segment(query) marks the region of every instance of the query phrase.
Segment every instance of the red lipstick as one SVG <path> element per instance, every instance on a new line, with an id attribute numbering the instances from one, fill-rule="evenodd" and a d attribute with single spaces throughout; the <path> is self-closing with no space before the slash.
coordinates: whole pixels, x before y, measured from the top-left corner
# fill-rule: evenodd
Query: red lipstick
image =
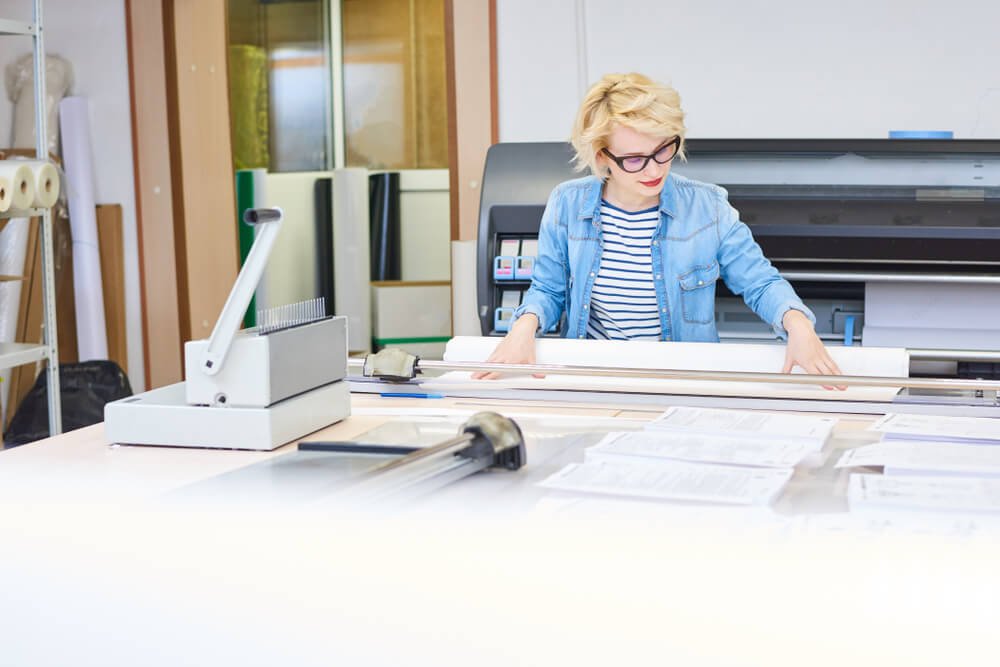
<path id="1" fill-rule="evenodd" d="M 662 176 L 652 181 L 639 181 L 639 183 L 647 187 L 653 188 L 661 184 L 663 178 Z"/>

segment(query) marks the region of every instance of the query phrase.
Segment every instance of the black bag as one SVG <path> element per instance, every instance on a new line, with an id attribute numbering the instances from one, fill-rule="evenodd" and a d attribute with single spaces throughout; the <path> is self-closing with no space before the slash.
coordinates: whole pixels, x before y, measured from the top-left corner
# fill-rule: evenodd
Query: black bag
<path id="1" fill-rule="evenodd" d="M 126 375 L 116 362 L 104 360 L 94 360 L 85 362 L 61 364 L 59 368 L 62 422 L 62 430 L 66 432 L 104 421 L 103 411 L 106 403 L 129 396 L 133 393 Z M 42 371 L 16 411 L 4 436 L 5 447 L 12 447 L 48 437 L 49 429 L 47 387 L 47 371 Z"/>

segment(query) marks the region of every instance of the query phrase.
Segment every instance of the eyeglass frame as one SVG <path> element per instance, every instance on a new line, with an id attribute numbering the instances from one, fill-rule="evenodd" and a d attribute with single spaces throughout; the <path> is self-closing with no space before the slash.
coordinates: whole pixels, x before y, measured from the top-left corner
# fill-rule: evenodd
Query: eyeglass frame
<path id="1" fill-rule="evenodd" d="M 657 164 L 666 164 L 673 160 L 678 155 L 681 140 L 681 136 L 675 136 L 674 138 L 662 144 L 652 154 L 646 155 L 629 155 L 621 157 L 614 155 L 606 148 L 601 148 L 602 152 L 612 159 L 621 170 L 626 173 L 638 173 L 644 170 L 648 165 L 650 159 L 654 160 Z M 634 159 L 637 158 L 644 158 L 643 162 L 641 167 L 635 170 L 626 169 L 623 163 L 627 159 Z M 670 146 L 674 146 L 674 152 L 670 157 L 662 162 L 656 158 L 656 155 L 665 149 Z"/>

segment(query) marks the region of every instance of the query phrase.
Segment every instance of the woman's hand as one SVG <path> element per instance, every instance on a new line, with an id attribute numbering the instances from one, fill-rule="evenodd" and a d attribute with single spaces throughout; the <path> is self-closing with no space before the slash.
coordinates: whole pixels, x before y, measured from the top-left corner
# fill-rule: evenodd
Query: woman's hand
<path id="1" fill-rule="evenodd" d="M 782 373 L 790 373 L 794 366 L 799 366 L 809 374 L 824 375 L 841 375 L 842 373 L 815 332 L 812 324 L 802 312 L 790 308 L 783 317 L 782 324 L 788 334 L 788 342 L 786 348 L 786 355 Z M 845 390 L 845 386 L 824 386 L 825 389 L 834 389 Z"/>
<path id="2" fill-rule="evenodd" d="M 515 321 L 510 330 L 497 346 L 486 361 L 490 363 L 535 364 L 535 335 L 539 324 L 537 316 L 532 313 L 525 313 Z M 501 373 L 480 371 L 473 374 L 471 379 L 498 379 Z M 542 375 L 535 375 L 535 377 L 545 377 Z"/>

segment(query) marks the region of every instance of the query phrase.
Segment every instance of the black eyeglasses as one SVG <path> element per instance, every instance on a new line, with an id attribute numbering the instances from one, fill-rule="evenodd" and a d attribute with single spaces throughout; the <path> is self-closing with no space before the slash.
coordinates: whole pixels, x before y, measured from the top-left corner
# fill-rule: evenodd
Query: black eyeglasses
<path id="1" fill-rule="evenodd" d="M 665 143 L 653 153 L 649 155 L 641 155 L 620 157 L 613 154 L 606 148 L 602 149 L 602 152 L 612 159 L 622 170 L 628 173 L 636 173 L 642 171 L 647 165 L 651 158 L 659 164 L 665 164 L 672 160 L 676 155 L 680 144 L 681 138 L 677 136 Z"/>

